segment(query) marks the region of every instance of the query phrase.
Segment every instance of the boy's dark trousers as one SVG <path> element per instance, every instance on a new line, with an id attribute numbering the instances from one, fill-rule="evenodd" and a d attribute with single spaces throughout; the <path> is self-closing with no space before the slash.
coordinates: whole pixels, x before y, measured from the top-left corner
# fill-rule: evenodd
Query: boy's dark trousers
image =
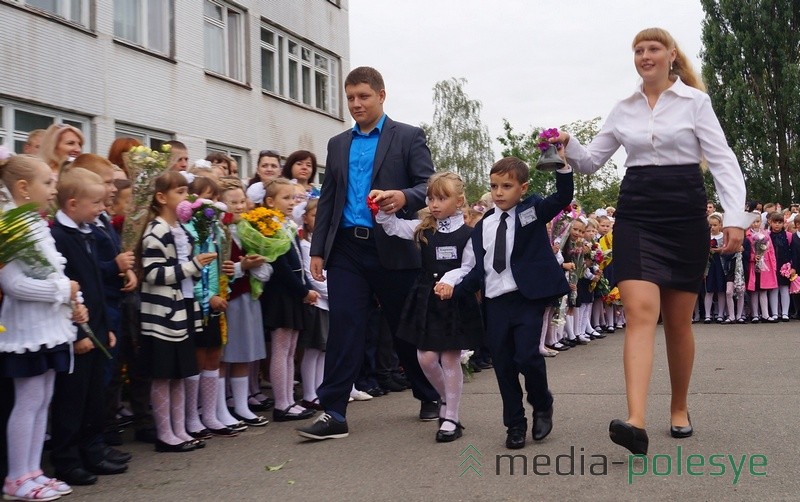
<path id="1" fill-rule="evenodd" d="M 522 389 L 519 382 L 519 374 L 524 375 L 527 400 L 537 412 L 544 412 L 552 407 L 553 399 L 548 387 L 545 361 L 539 351 L 543 314 L 550 299 L 528 300 L 516 290 L 491 299 L 485 299 L 486 325 L 486 333 L 485 342 L 491 351 L 493 363 L 503 403 L 503 421 L 507 428 L 527 429 Z"/>
<path id="2" fill-rule="evenodd" d="M 103 439 L 105 395 L 104 380 L 105 367 L 107 363 L 106 357 L 100 350 L 95 348 L 87 353 L 74 356 L 74 373 L 58 373 L 56 377 L 54 397 L 52 403 L 52 416 L 51 425 L 52 443 L 51 462 L 57 474 L 78 467 L 84 468 L 99 464 L 104 458 L 104 450 L 106 446 Z"/>

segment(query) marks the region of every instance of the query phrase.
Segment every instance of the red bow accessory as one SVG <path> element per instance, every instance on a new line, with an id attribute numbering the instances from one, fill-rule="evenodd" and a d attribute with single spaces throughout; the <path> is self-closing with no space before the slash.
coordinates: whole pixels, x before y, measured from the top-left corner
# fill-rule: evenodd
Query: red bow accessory
<path id="1" fill-rule="evenodd" d="M 373 217 L 375 217 L 379 211 L 379 207 L 377 203 L 373 197 L 367 197 L 367 205 Z"/>

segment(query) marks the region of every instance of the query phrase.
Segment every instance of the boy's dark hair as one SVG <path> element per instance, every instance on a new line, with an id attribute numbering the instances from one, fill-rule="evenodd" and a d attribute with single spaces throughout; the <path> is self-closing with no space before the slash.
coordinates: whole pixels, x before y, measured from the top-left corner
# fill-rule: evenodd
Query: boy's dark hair
<path id="1" fill-rule="evenodd" d="M 768 217 L 768 221 L 771 222 L 784 222 L 784 218 L 783 213 L 776 211 L 775 212 L 771 212 Z"/>
<path id="2" fill-rule="evenodd" d="M 363 83 L 368 84 L 374 91 L 379 92 L 385 88 L 383 77 L 377 70 L 371 67 L 363 66 L 353 69 L 348 75 L 344 83 L 344 87 L 357 85 Z"/>
<path id="3" fill-rule="evenodd" d="M 494 164 L 490 170 L 490 174 L 498 174 L 503 175 L 507 174 L 522 184 L 526 183 L 528 180 L 530 171 L 528 165 L 520 159 L 515 157 L 505 157 Z"/>

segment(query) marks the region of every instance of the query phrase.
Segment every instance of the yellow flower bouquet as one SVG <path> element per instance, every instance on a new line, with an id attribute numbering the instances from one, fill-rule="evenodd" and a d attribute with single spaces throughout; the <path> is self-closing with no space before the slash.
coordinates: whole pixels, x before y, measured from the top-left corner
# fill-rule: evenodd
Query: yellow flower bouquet
<path id="1" fill-rule="evenodd" d="M 292 244 L 293 234 L 285 228 L 286 217 L 279 211 L 262 207 L 258 207 L 241 215 L 241 219 L 237 224 L 236 230 L 244 251 L 250 254 L 257 254 L 263 256 L 267 262 L 273 262 L 288 251 Z M 251 277 L 251 289 L 253 297 L 257 298 L 263 290 L 263 284 Z"/>

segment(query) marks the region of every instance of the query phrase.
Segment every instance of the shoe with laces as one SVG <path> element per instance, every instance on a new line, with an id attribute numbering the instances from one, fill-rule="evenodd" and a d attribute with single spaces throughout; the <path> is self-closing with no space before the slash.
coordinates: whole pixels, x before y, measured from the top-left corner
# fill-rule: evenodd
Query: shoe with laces
<path id="1" fill-rule="evenodd" d="M 332 418 L 330 414 L 324 413 L 309 426 L 304 428 L 298 428 L 297 431 L 300 436 L 310 439 L 319 440 L 344 438 L 349 435 L 349 431 L 347 422 L 338 422 Z"/>

